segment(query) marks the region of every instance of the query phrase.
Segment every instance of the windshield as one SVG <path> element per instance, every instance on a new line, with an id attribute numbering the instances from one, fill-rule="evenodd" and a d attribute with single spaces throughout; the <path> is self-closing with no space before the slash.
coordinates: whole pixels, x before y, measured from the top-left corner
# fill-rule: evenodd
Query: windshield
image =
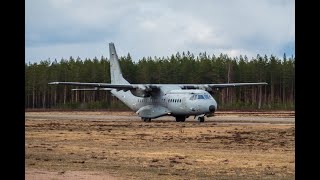
<path id="1" fill-rule="evenodd" d="M 190 100 L 203 99 L 211 99 L 211 96 L 207 94 L 195 94 L 191 96 L 190 99 Z"/>

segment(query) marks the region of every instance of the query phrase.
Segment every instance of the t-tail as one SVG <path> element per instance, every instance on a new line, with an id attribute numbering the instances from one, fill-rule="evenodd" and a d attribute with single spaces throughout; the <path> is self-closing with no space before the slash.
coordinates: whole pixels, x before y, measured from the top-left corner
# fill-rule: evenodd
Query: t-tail
<path id="1" fill-rule="evenodd" d="M 118 58 L 114 44 L 115 43 L 111 43 L 113 42 L 109 43 L 110 62 L 111 84 L 131 84 L 128 81 L 123 78 Z"/>

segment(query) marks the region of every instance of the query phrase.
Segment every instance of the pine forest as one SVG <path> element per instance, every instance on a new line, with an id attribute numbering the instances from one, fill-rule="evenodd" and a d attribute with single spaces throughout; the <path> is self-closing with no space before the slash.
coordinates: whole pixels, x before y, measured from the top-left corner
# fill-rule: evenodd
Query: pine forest
<path id="1" fill-rule="evenodd" d="M 270 57 L 257 55 L 256 57 L 249 59 L 245 56 L 241 56 L 232 58 L 224 54 L 218 56 L 201 53 L 196 56 L 189 52 L 177 53 L 168 57 L 145 57 L 136 62 L 132 60 L 130 54 L 119 58 L 123 76 L 131 83 L 149 84 L 150 83 L 158 84 L 175 83 L 202 84 L 244 82 L 266 82 L 269 84 L 264 86 L 240 87 L 218 89 L 214 91 L 213 96 L 216 100 L 218 104 L 218 109 L 227 110 L 294 110 L 295 106 L 295 59 L 293 56 L 288 58 L 285 54 L 280 58 L 271 55 Z M 48 85 L 49 82 L 58 81 L 110 83 L 110 69 L 108 59 L 102 56 L 101 58 L 85 59 L 76 58 L 62 59 L 58 61 L 43 60 L 38 63 L 25 63 L 25 109 L 65 109 L 86 110 L 90 109 L 119 110 L 130 110 L 126 106 L 108 91 L 72 91 L 70 90 L 77 87 L 70 86 L 58 85 Z"/>

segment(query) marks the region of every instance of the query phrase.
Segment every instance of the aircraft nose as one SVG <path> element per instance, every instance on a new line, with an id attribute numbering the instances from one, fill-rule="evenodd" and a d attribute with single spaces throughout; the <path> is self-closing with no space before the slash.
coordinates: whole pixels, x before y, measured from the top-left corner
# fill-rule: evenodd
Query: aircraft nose
<path id="1" fill-rule="evenodd" d="M 214 105 L 210 105 L 209 107 L 209 111 L 213 113 L 214 113 L 216 108 L 215 107 Z"/>

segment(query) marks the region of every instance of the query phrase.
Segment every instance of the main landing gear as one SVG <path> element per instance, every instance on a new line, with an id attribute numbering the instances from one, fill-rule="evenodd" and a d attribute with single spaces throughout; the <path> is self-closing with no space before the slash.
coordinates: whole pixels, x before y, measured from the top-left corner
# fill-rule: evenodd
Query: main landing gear
<path id="1" fill-rule="evenodd" d="M 151 118 L 140 118 L 145 122 L 151 122 Z"/>
<path id="2" fill-rule="evenodd" d="M 198 118 L 199 123 L 200 122 L 204 122 L 205 117 L 203 116 L 199 117 Z"/>
<path id="3" fill-rule="evenodd" d="M 176 122 L 185 122 L 186 118 L 185 116 L 176 116 Z"/>

